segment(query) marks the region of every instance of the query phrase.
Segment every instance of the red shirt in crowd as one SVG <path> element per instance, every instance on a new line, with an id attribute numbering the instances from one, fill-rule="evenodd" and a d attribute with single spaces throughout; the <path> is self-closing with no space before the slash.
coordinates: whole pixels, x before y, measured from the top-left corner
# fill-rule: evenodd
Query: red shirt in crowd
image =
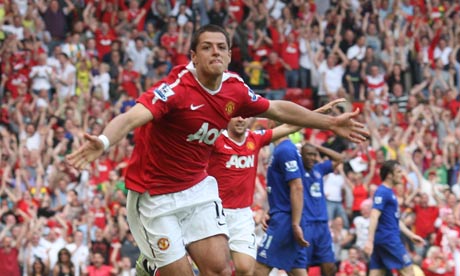
<path id="1" fill-rule="evenodd" d="M 111 45 L 113 41 L 117 39 L 117 37 L 115 33 L 111 30 L 110 30 L 106 33 L 104 33 L 100 30 L 99 29 L 95 31 L 96 48 L 99 54 L 99 58 L 102 59 L 104 55 L 110 52 L 111 50 Z"/>
<path id="2" fill-rule="evenodd" d="M 455 274 L 455 268 L 448 264 L 448 262 L 453 262 L 452 257 L 451 255 L 446 261 L 446 259 L 438 258 L 435 259 L 425 258 L 422 263 L 422 271 L 424 272 L 425 276 L 454 276 Z M 433 271 L 428 269 L 434 265 L 438 268 Z"/>
<path id="3" fill-rule="evenodd" d="M 350 275 L 357 275 L 357 273 L 361 273 L 362 272 L 366 273 L 367 268 L 365 263 L 361 261 L 352 262 L 349 260 L 345 260 L 340 263 L 339 272 L 339 274 Z"/>
<path id="4" fill-rule="evenodd" d="M 18 260 L 19 251 L 15 248 L 6 249 L 2 247 L 0 249 L 0 271 L 2 275 L 15 276 L 20 276 L 20 268 Z"/>
<path id="5" fill-rule="evenodd" d="M 368 192 L 364 185 L 362 183 L 355 186 L 352 192 L 353 194 L 353 198 L 352 211 L 360 211 L 360 207 L 362 202 L 368 198 Z"/>
<path id="6" fill-rule="evenodd" d="M 173 53 L 175 48 L 177 47 L 178 39 L 178 33 L 176 32 L 167 32 L 161 36 L 160 41 L 161 46 L 165 47 L 169 53 Z"/>
<path id="7" fill-rule="evenodd" d="M 94 216 L 94 225 L 97 227 L 101 229 L 105 229 L 107 220 L 106 217 L 105 207 L 100 207 L 98 208 L 89 208 L 89 210 Z"/>
<path id="8" fill-rule="evenodd" d="M 299 44 L 296 42 L 291 42 L 293 43 L 284 42 L 281 47 L 281 51 L 280 55 L 283 60 L 292 68 L 290 69 L 296 70 L 300 68 L 299 59 L 300 59 L 300 55 Z"/>
<path id="9" fill-rule="evenodd" d="M 122 87 L 126 92 L 129 96 L 135 99 L 139 96 L 138 87 L 137 89 L 136 83 L 140 77 L 139 73 L 133 70 L 128 70 L 124 69 L 122 73 L 121 78 L 122 80 L 121 85 Z"/>
<path id="10" fill-rule="evenodd" d="M 145 2 L 145 3 L 142 7 L 138 8 L 131 8 L 127 6 L 126 5 L 124 0 L 120 0 L 119 2 L 121 9 L 127 13 L 127 18 L 128 22 L 132 22 L 138 18 L 138 16 L 142 16 L 141 17 L 137 25 L 137 29 L 138 31 L 142 31 L 144 30 L 145 22 L 147 15 L 148 11 L 150 8 L 153 1 L 154 0 L 149 0 Z"/>
<path id="11" fill-rule="evenodd" d="M 98 171 L 98 176 L 94 175 L 91 182 L 96 185 L 109 181 L 109 175 L 110 171 L 114 168 L 113 163 L 110 159 L 107 158 L 99 160 L 97 163 L 94 163 L 95 168 L 94 169 Z M 96 164 L 98 164 L 97 166 L 96 168 Z"/>
<path id="12" fill-rule="evenodd" d="M 109 276 L 111 275 L 112 267 L 108 265 L 102 265 L 101 267 L 97 268 L 94 266 L 92 265 L 88 267 L 87 270 L 89 276 Z"/>
<path id="13" fill-rule="evenodd" d="M 282 65 L 280 61 L 277 61 L 277 62 L 273 64 L 271 63 L 267 63 L 264 65 L 264 69 L 266 72 L 268 76 L 270 89 L 276 90 L 281 89 L 285 89 L 287 86 L 285 75 L 285 69 L 283 65 Z"/>
<path id="14" fill-rule="evenodd" d="M 235 22 L 241 23 L 243 19 L 244 15 L 244 9 L 245 5 L 243 1 L 244 0 L 229 0 L 228 8 L 229 14 L 231 19 L 237 21 Z"/>
<path id="15" fill-rule="evenodd" d="M 414 205 L 414 211 L 416 215 L 415 220 L 415 233 L 420 236 L 425 238 L 429 234 L 435 232 L 435 228 L 434 223 L 439 215 L 439 208 L 436 206 L 429 206 L 423 207 L 420 205 Z"/>

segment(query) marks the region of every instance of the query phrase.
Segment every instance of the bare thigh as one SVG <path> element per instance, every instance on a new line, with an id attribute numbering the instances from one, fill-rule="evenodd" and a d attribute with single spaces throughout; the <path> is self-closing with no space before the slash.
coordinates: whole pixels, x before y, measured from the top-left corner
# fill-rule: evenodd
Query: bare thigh
<path id="1" fill-rule="evenodd" d="M 185 256 L 180 259 L 172 263 L 167 265 L 160 268 L 159 269 L 160 275 L 182 276 L 193 276 L 194 274 L 192 270 L 191 265 L 186 256 Z"/>
<path id="2" fill-rule="evenodd" d="M 188 245 L 187 249 L 191 257 L 195 263 L 197 265 L 201 275 L 205 276 L 210 275 L 231 275 L 230 258 L 230 254 L 227 237 L 224 235 L 218 235 L 210 237 L 204 239 L 193 242 Z"/>

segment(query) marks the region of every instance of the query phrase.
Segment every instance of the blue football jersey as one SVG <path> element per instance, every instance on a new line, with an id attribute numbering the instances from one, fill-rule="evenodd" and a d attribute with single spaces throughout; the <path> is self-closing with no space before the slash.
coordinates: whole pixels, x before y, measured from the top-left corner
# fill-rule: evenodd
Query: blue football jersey
<path id="1" fill-rule="evenodd" d="M 326 199 L 324 193 L 323 177 L 333 171 L 332 161 L 328 160 L 327 161 L 320 163 L 315 164 L 311 170 L 305 172 L 302 179 L 304 187 L 304 205 L 303 216 L 307 222 L 312 221 L 328 221 L 328 216 L 326 203 Z"/>
<path id="2" fill-rule="evenodd" d="M 379 210 L 381 213 L 378 223 L 374 239 L 376 244 L 380 243 L 384 243 L 391 239 L 398 239 L 400 242 L 399 216 L 400 217 L 398 202 L 393 190 L 389 188 L 384 185 L 380 185 L 376 191 L 373 198 L 373 208 Z"/>
<path id="3" fill-rule="evenodd" d="M 299 152 L 294 144 L 289 140 L 284 140 L 275 149 L 271 157 L 267 173 L 267 187 L 268 199 L 270 207 L 270 213 L 271 215 L 278 212 L 291 212 L 290 193 L 290 189 L 288 183 L 291 180 L 302 177 L 305 173 L 301 157 Z"/>

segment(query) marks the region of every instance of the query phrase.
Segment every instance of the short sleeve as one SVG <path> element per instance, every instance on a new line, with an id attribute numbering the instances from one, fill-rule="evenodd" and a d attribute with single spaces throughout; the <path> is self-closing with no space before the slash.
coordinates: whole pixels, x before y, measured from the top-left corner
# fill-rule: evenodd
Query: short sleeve
<path id="1" fill-rule="evenodd" d="M 302 166 L 302 165 L 299 161 L 298 155 L 299 155 L 295 147 L 286 147 L 285 149 L 280 156 L 280 159 L 279 159 L 282 172 L 284 176 L 284 181 L 288 182 L 294 179 L 302 177 L 301 172 L 300 166 Z"/>
<path id="2" fill-rule="evenodd" d="M 245 118 L 253 117 L 262 113 L 266 112 L 269 108 L 270 104 L 268 100 L 255 93 L 253 90 L 243 83 L 242 84 L 242 91 L 239 95 L 239 102 L 241 102 L 240 108 L 238 110 L 236 116 L 241 116 Z"/>
<path id="3" fill-rule="evenodd" d="M 382 189 L 377 189 L 374 195 L 373 200 L 373 209 L 377 209 L 378 210 L 383 211 L 386 201 L 386 195 L 384 190 Z"/>
<path id="4" fill-rule="evenodd" d="M 257 146 L 259 149 L 269 144 L 270 144 L 272 138 L 273 132 L 270 128 L 269 130 L 257 130 L 253 132 L 254 134 L 254 136 L 257 141 Z"/>
<path id="5" fill-rule="evenodd" d="M 155 120 L 162 118 L 166 114 L 170 111 L 174 103 L 175 93 L 171 87 L 166 83 L 161 83 L 149 89 L 140 96 L 137 100 L 137 102 L 143 104 L 152 114 Z"/>
<path id="6" fill-rule="evenodd" d="M 317 170 L 323 176 L 327 175 L 328 174 L 333 172 L 333 168 L 332 161 L 330 160 L 326 160 L 326 161 L 319 163 L 315 164 L 315 170 Z"/>

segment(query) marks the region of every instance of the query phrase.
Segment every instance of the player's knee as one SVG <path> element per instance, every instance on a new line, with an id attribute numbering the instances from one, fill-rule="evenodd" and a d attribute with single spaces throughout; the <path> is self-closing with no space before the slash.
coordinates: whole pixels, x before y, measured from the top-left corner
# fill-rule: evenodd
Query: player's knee
<path id="1" fill-rule="evenodd" d="M 327 276 L 334 276 L 336 274 L 337 270 L 337 269 L 334 263 L 326 263 L 321 266 L 321 274 Z"/>
<path id="2" fill-rule="evenodd" d="M 200 275 L 207 276 L 228 276 L 232 275 L 232 270 L 229 262 L 220 262 L 218 263 L 209 263 L 206 267 L 202 268 L 200 268 Z"/>
<path id="3" fill-rule="evenodd" d="M 236 276 L 250 276 L 254 275 L 254 273 L 255 265 L 251 263 L 239 263 L 235 268 L 235 272 Z"/>

